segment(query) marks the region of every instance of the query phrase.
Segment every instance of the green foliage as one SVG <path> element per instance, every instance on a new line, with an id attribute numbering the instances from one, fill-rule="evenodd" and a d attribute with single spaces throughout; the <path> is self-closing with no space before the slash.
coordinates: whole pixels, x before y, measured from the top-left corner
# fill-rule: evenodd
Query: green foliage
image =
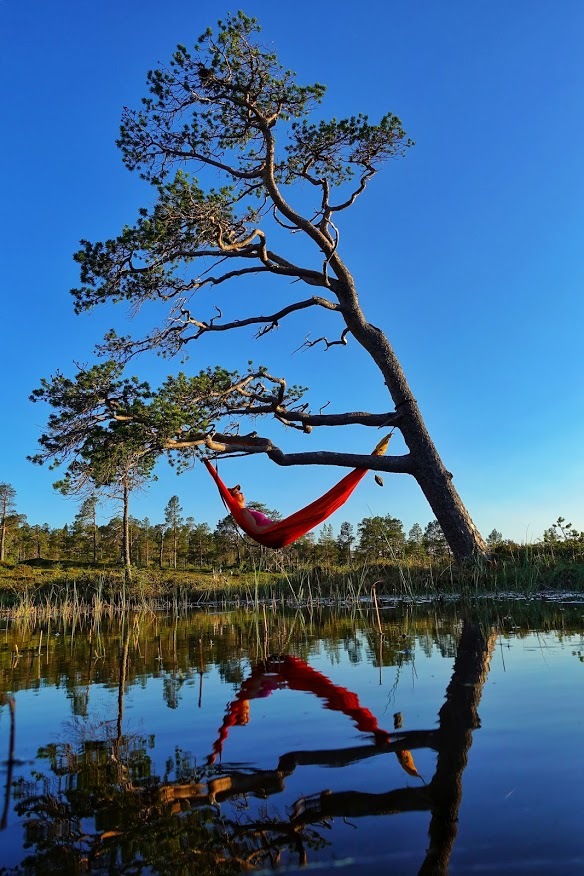
<path id="1" fill-rule="evenodd" d="M 3 481 L 0 485 L 0 562 L 4 562 L 6 558 L 7 540 L 11 529 L 18 524 L 19 520 L 18 516 L 14 513 L 15 507 L 16 489 L 10 484 Z"/>
<path id="2" fill-rule="evenodd" d="M 408 534 L 408 542 L 412 545 L 421 545 L 423 540 L 423 532 L 422 528 L 419 523 L 415 523 L 411 528 Z"/>
<path id="3" fill-rule="evenodd" d="M 260 29 L 256 21 L 240 12 L 219 22 L 217 38 L 209 28 L 199 39 L 193 55 L 182 44 L 177 47 L 168 68 L 150 70 L 147 77 L 149 92 L 138 111 L 125 109 L 118 142 L 126 166 L 132 170 L 138 169 L 145 178 L 157 184 L 168 174 L 173 164 L 194 158 L 221 167 L 221 156 L 240 149 L 237 170 L 243 179 L 261 176 L 264 141 L 262 136 L 265 126 L 273 126 L 277 120 L 301 117 L 323 98 L 323 85 L 300 86 L 295 83 L 294 74 L 279 65 L 275 54 L 263 48 L 254 40 Z"/>
<path id="4" fill-rule="evenodd" d="M 352 546 L 355 541 L 354 527 L 350 522 L 345 521 L 340 525 L 339 534 L 337 538 L 337 545 L 340 561 L 350 563 Z"/>
<path id="5" fill-rule="evenodd" d="M 170 528 L 177 529 L 183 523 L 182 512 L 183 510 L 180 504 L 179 496 L 175 495 L 170 498 L 170 499 L 165 509 L 165 521 Z"/>
<path id="6" fill-rule="evenodd" d="M 565 518 L 560 516 L 552 526 L 544 531 L 543 539 L 545 543 L 554 544 L 579 541 L 584 541 L 584 534 L 577 531 L 570 522 L 567 522 Z"/>
<path id="7" fill-rule="evenodd" d="M 31 401 L 48 403 L 54 411 L 49 415 L 46 430 L 39 439 L 42 451 L 28 458 L 35 464 L 50 462 L 53 469 L 69 461 L 69 469 L 58 487 L 68 493 L 89 479 L 98 487 L 110 484 L 131 470 L 137 479 L 150 477 L 155 463 L 164 452 L 181 467 L 188 466 L 193 462 L 196 447 L 203 444 L 212 425 L 222 419 L 230 417 L 247 405 L 250 395 L 256 400 L 266 393 L 265 369 L 259 368 L 242 375 L 219 366 L 206 368 L 193 377 L 181 373 L 167 378 L 157 391 L 135 377 L 124 377 L 122 365 L 111 361 L 79 370 L 73 379 L 59 373 L 49 379 L 42 379 L 40 387 L 32 392 Z M 294 387 L 283 397 L 296 401 L 303 392 L 302 388 Z"/>
<path id="8" fill-rule="evenodd" d="M 165 522 L 172 534 L 173 554 L 173 567 L 177 569 L 178 542 L 179 538 L 179 530 L 183 523 L 182 512 L 183 510 L 178 496 L 174 494 L 169 501 L 165 509 Z"/>
<path id="9" fill-rule="evenodd" d="M 350 206 L 385 160 L 402 155 L 411 144 L 398 118 L 389 112 L 375 125 L 363 115 L 314 122 L 309 119 L 326 94 L 323 84 L 299 85 L 295 74 L 281 65 L 276 55 L 260 45 L 258 21 L 239 12 L 218 22 L 216 33 L 208 28 L 191 51 L 179 44 L 168 65 L 147 72 L 147 93 L 138 109 L 124 108 L 118 143 L 126 167 L 141 174 L 156 190 L 154 208 L 140 210 L 136 223 L 104 242 L 83 241 L 75 257 L 80 266 L 81 287 L 72 290 L 77 313 L 106 300 L 141 302 L 153 299 L 176 302 L 172 323 L 136 341 L 109 333 L 103 348 L 119 356 L 154 348 L 171 355 L 205 331 L 213 330 L 213 321 L 193 319 L 187 305 L 194 291 L 206 284 L 218 284 L 248 274 L 275 274 L 304 280 L 328 288 L 331 281 L 319 271 L 300 267 L 265 246 L 270 226 L 263 228 L 271 214 L 277 223 L 306 233 L 328 260 L 335 249 L 332 213 Z M 288 201 L 281 187 L 304 183 L 316 197 L 315 208 L 302 217 Z M 328 202 L 331 189 L 348 184 L 336 206 Z M 209 267 L 218 265 L 217 257 L 228 264 L 224 275 L 209 275 Z M 204 175 L 205 186 L 188 173 L 189 163 Z M 196 259 L 209 264 L 190 273 Z M 207 184 L 211 174 L 220 181 L 217 188 Z"/>
<path id="10" fill-rule="evenodd" d="M 10 484 L 3 481 L 0 485 L 0 508 L 3 516 L 4 515 L 14 510 L 15 505 L 16 491 L 14 487 Z"/>
<path id="11" fill-rule="evenodd" d="M 94 244 L 86 240 L 81 241 L 82 248 L 73 257 L 79 265 L 82 286 L 72 291 L 75 301 L 75 311 L 79 313 L 106 299 L 116 302 L 135 299 L 146 300 L 161 297 L 172 297 L 196 288 L 197 281 L 185 281 L 182 277 L 174 274 L 174 266 L 178 261 L 187 264 L 199 254 L 202 247 L 215 245 L 218 228 L 231 227 L 231 236 L 245 233 L 246 221 L 253 221 L 253 213 L 239 220 L 235 216 L 232 201 L 236 200 L 233 190 L 228 187 L 206 193 L 184 171 L 179 171 L 173 181 L 157 187 L 158 199 L 151 213 L 143 208 L 135 227 L 125 227 L 119 237 Z"/>
<path id="12" fill-rule="evenodd" d="M 317 179 L 324 177 L 333 185 L 337 186 L 350 180 L 358 170 L 368 166 L 373 174 L 375 168 L 389 158 L 405 154 L 405 150 L 414 143 L 407 139 L 399 118 L 391 114 L 384 116 L 378 125 L 370 125 L 367 116 L 360 114 L 356 117 L 337 121 L 335 118 L 328 122 L 310 123 L 305 120 L 292 126 L 291 143 L 287 146 L 288 160 L 280 172 L 285 182 L 290 183 L 299 178 L 305 177 L 307 173 Z"/>
<path id="13" fill-rule="evenodd" d="M 206 591 L 220 586 L 237 589 L 239 578 L 247 571 L 268 576 L 273 581 L 309 576 L 328 580 L 327 588 L 349 576 L 368 576 L 386 583 L 389 592 L 458 592 L 462 587 L 474 590 L 536 592 L 543 588 L 557 590 L 584 589 L 584 539 L 580 536 L 521 545 L 499 537 L 491 546 L 488 562 L 457 570 L 435 520 L 423 527 L 415 523 L 405 540 L 402 522 L 390 516 L 366 518 L 357 526 L 358 540 L 354 551 L 355 537 L 352 524 L 344 521 L 336 537 L 331 523 L 325 526 L 315 539 L 314 532 L 281 551 L 269 551 L 242 536 L 230 515 L 220 520 L 214 528 L 191 517 L 184 518 L 179 496 L 172 496 L 164 510 L 165 523 L 153 524 L 147 519 L 129 518 L 129 548 L 135 582 L 126 587 L 127 599 L 165 598 L 175 585 Z M 48 524 L 30 524 L 17 516 L 10 518 L 10 538 L 0 580 L 0 592 L 17 594 L 34 591 L 40 601 L 55 587 L 66 588 L 75 584 L 90 602 L 98 589 L 113 600 L 119 592 L 123 519 L 118 515 L 93 530 L 94 496 L 83 502 L 72 524 L 52 529 Z M 255 501 L 248 505 L 277 520 L 279 513 Z M 567 535 L 576 531 L 559 517 Z M 111 580 L 106 588 L 100 581 Z"/>
<path id="14" fill-rule="evenodd" d="M 44 450 L 29 459 L 38 465 L 50 460 L 53 467 L 61 465 L 69 456 L 77 456 L 80 461 L 86 461 L 99 452 L 99 445 L 108 439 L 115 445 L 121 436 L 130 443 L 135 443 L 136 429 L 123 431 L 126 421 L 124 415 L 131 415 L 134 419 L 139 418 L 151 394 L 148 384 L 139 382 L 137 378 L 122 378 L 122 366 L 112 361 L 88 368 L 82 368 L 72 380 L 59 372 L 49 379 L 42 378 L 40 387 L 32 391 L 30 401 L 48 403 L 56 412 L 49 415 L 46 432 L 41 435 L 39 442 Z"/>
<path id="15" fill-rule="evenodd" d="M 447 556 L 450 552 L 449 547 L 443 532 L 438 522 L 435 520 L 428 522 L 423 534 L 423 542 L 426 552 L 433 556 Z"/>
<path id="16" fill-rule="evenodd" d="M 394 558 L 402 554 L 405 540 L 402 521 L 389 515 L 379 516 L 364 518 L 358 526 L 358 539 L 357 552 L 360 557 L 371 562 L 383 558 Z"/>

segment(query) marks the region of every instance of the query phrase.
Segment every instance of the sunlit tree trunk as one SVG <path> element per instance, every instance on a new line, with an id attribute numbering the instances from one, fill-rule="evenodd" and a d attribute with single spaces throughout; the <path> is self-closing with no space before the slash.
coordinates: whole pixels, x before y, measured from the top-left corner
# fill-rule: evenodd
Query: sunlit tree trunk
<path id="1" fill-rule="evenodd" d="M 0 513 L 1 517 L 0 528 L 0 562 L 5 561 L 7 527 L 7 521 L 9 513 L 13 510 L 16 493 L 15 489 L 9 483 L 0 483 Z"/>
<path id="2" fill-rule="evenodd" d="M 367 322 L 359 304 L 357 293 L 351 276 L 344 266 L 340 264 L 340 270 L 346 272 L 339 296 L 343 307 L 343 313 L 347 325 L 356 339 L 370 355 L 381 371 L 399 417 L 398 425 L 409 451 L 411 459 L 411 473 L 418 483 L 434 514 L 455 557 L 459 560 L 466 560 L 486 553 L 487 547 L 471 518 L 454 486 L 452 474 L 445 468 L 427 429 L 416 401 L 411 391 L 402 368 L 385 334 L 375 326 Z"/>
<path id="3" fill-rule="evenodd" d="M 123 511 L 122 534 L 122 554 L 125 578 L 127 582 L 131 581 L 131 565 L 130 542 L 129 513 L 129 489 L 127 483 L 124 482 L 123 489 Z"/>

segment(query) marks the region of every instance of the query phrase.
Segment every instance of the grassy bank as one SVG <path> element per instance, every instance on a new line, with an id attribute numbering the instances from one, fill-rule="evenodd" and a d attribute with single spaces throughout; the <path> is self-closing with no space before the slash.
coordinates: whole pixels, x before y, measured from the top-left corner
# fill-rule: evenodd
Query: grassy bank
<path id="1" fill-rule="evenodd" d="M 428 597 L 432 598 L 512 593 L 534 595 L 549 592 L 584 592 L 584 558 L 575 552 L 542 550 L 530 546 L 514 551 L 499 551 L 488 560 L 462 565 L 454 564 L 446 558 L 411 558 L 373 563 L 363 567 L 311 568 L 288 572 L 231 569 L 222 571 L 133 569 L 131 581 L 126 581 L 123 570 L 118 568 L 65 565 L 45 561 L 0 566 L 0 605 L 6 610 L 60 605 L 70 603 L 96 608 L 108 605 L 122 608 L 140 605 L 155 607 L 172 605 L 191 606 L 213 604 L 246 605 L 275 600 L 289 604 L 308 604 L 323 601 L 355 602 L 364 599 L 413 598 Z"/>

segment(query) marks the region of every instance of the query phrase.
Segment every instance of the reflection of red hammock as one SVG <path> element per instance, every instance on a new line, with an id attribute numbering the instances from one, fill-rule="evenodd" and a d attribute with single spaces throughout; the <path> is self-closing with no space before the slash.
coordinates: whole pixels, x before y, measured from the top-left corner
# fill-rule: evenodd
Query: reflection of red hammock
<path id="1" fill-rule="evenodd" d="M 205 458 L 205 465 L 214 479 L 225 504 L 238 525 L 243 531 L 257 542 L 269 548 L 280 548 L 290 544 L 321 523 L 342 506 L 368 471 L 364 468 L 358 468 L 353 470 L 321 497 L 283 520 L 275 521 L 270 527 L 259 533 L 252 532 L 247 524 L 246 515 L 234 499 L 213 465 Z M 389 439 L 389 435 L 377 445 L 372 455 L 384 455 Z"/>
<path id="2" fill-rule="evenodd" d="M 224 719 L 213 747 L 212 762 L 221 754 L 224 742 L 228 735 L 230 727 L 247 723 L 249 708 L 249 700 L 268 697 L 274 690 L 283 688 L 313 693 L 324 701 L 324 708 L 334 711 L 339 711 L 352 718 L 358 730 L 373 734 L 376 744 L 381 745 L 389 741 L 390 737 L 388 732 L 379 728 L 377 720 L 371 712 L 360 705 L 357 695 L 345 688 L 335 685 L 323 674 L 313 669 L 304 661 L 299 658 L 287 655 L 282 657 L 273 657 L 254 668 L 248 679 L 243 682 L 237 696 L 229 705 Z"/>
<path id="3" fill-rule="evenodd" d="M 224 743 L 232 726 L 246 724 L 249 719 L 249 700 L 268 697 L 276 689 L 287 689 L 313 693 L 324 701 L 324 709 L 341 712 L 353 720 L 358 730 L 372 734 L 376 745 L 382 746 L 390 741 L 390 734 L 378 726 L 377 720 L 370 710 L 360 705 L 357 695 L 345 688 L 334 684 L 323 674 L 315 670 L 301 659 L 289 655 L 272 657 L 255 667 L 248 678 L 243 682 L 235 699 L 229 705 L 208 761 L 212 764 L 221 756 Z M 395 752 L 402 768 L 411 775 L 418 776 L 411 753 L 405 750 Z"/>

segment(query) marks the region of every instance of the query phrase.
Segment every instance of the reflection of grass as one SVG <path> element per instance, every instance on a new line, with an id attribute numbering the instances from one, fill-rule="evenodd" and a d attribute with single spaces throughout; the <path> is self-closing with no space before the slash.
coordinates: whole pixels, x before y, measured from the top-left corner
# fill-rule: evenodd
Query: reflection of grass
<path id="1" fill-rule="evenodd" d="M 260 602 L 312 606 L 330 602 L 355 605 L 370 597 L 372 582 L 377 582 L 377 597 L 412 600 L 425 596 L 438 597 L 515 593 L 533 595 L 548 591 L 584 591 L 584 559 L 578 555 L 549 550 L 544 545 L 500 550 L 489 560 L 459 565 L 446 558 L 409 557 L 378 561 L 358 569 L 314 567 L 291 571 L 284 568 L 277 572 L 224 570 L 220 573 L 183 570 L 134 570 L 132 584 L 124 583 L 123 570 L 43 564 L 38 566 L 22 565 L 0 568 L 0 604 L 7 610 L 23 615 L 42 608 L 59 607 L 69 610 L 101 610 L 105 608 L 140 607 L 178 611 L 184 608 L 203 605 L 257 606 Z"/>
<path id="2" fill-rule="evenodd" d="M 439 606 L 428 600 L 414 603 L 379 601 L 381 636 L 374 608 L 369 602 L 350 607 L 320 605 L 302 610 L 277 603 L 254 609 L 188 611 L 174 616 L 171 611 L 143 611 L 125 612 L 109 607 L 100 614 L 68 606 L 38 609 L 26 615 L 4 616 L 0 650 L 0 689 L 15 695 L 18 691 L 67 684 L 74 716 L 87 717 L 92 685 L 120 686 L 120 658 L 128 649 L 124 685 L 141 684 L 147 671 L 162 679 L 164 700 L 174 708 L 181 697 L 192 696 L 194 688 L 204 699 L 209 671 L 215 665 L 226 682 L 239 686 L 249 671 L 249 664 L 265 659 L 266 655 L 293 654 L 309 663 L 323 646 L 330 656 L 344 649 L 353 665 L 367 660 L 377 667 L 410 667 L 413 673 L 417 649 L 429 656 L 436 647 L 444 657 L 455 658 L 463 619 L 470 620 L 485 629 L 496 628 L 503 640 L 533 635 L 533 631 L 556 631 L 559 637 L 577 635 L 579 649 L 582 631 L 582 603 L 508 597 L 498 600 L 487 598 L 467 600 L 444 599 Z"/>

